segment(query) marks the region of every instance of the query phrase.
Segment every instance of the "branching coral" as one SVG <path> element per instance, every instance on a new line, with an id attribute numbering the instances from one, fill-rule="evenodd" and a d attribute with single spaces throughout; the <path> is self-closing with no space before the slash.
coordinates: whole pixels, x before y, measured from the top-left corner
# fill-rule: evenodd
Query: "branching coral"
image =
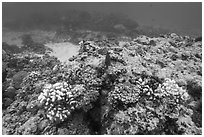
<path id="1" fill-rule="evenodd" d="M 177 85 L 174 80 L 166 79 L 164 80 L 166 81 L 155 90 L 154 96 L 156 99 L 157 105 L 155 109 L 156 114 L 161 118 L 165 118 L 167 117 L 173 119 L 179 119 L 179 118 L 187 115 L 191 116 L 192 115 L 192 111 L 191 109 L 186 107 L 186 103 L 190 98 L 190 97 L 187 92 Z"/>
<path id="2" fill-rule="evenodd" d="M 154 98 L 150 97 L 152 94 L 156 84 L 154 84 L 159 82 L 155 81 L 155 83 L 153 80 L 145 78 L 143 80 L 142 78 L 136 79 L 132 78 L 129 80 L 131 83 L 126 82 L 124 83 L 115 84 L 115 85 L 114 89 L 110 92 L 109 93 L 109 98 L 110 100 L 113 104 L 119 101 L 121 101 L 122 104 L 126 104 L 140 102 L 144 102 L 147 98 L 152 99 Z"/>
<path id="3" fill-rule="evenodd" d="M 115 122 L 119 124 L 120 125 L 127 125 L 123 127 L 122 134 L 145 134 L 144 132 L 146 131 L 146 134 L 149 134 L 148 132 L 155 130 L 159 127 L 159 123 L 161 122 L 159 118 L 154 116 L 153 113 L 144 107 L 145 106 L 136 105 L 136 107 L 131 107 L 129 108 L 125 111 L 120 111 L 116 114 L 115 115 Z"/>
<path id="4" fill-rule="evenodd" d="M 28 76 L 24 78 L 24 83 L 25 83 L 32 80 L 33 82 L 33 83 L 37 81 L 38 81 L 38 79 L 40 76 L 40 72 L 38 71 L 32 71 Z"/>
<path id="5" fill-rule="evenodd" d="M 198 124 L 194 119 L 201 119 L 201 105 L 197 106 L 188 103 L 193 100 L 195 101 L 201 98 L 202 87 L 200 81 L 201 73 L 201 54 L 199 54 L 202 43 L 187 45 L 185 39 L 173 34 L 167 35 L 162 38 L 156 38 L 140 37 L 130 43 L 128 47 L 121 46 L 121 44 L 113 44 L 102 41 L 104 43 L 89 41 L 82 41 L 80 44 L 81 48 L 78 55 L 69 60 L 69 65 L 62 64 L 54 57 L 47 55 L 38 55 L 30 52 L 11 56 L 11 60 L 4 58 L 5 62 L 9 64 L 6 68 L 10 74 L 6 78 L 7 81 L 13 75 L 11 72 L 15 73 L 23 70 L 27 72 L 25 76 L 17 73 L 12 80 L 14 85 L 19 85 L 16 96 L 9 113 L 14 113 L 16 121 L 8 118 L 6 124 L 15 123 L 21 119 L 21 125 L 29 118 L 23 118 L 23 113 L 29 117 L 36 114 L 49 123 L 43 125 L 40 131 L 44 133 L 52 134 L 57 131 L 55 123 L 61 123 L 58 132 L 62 134 L 61 129 L 66 129 L 67 132 L 70 128 L 66 124 L 73 124 L 69 119 L 76 118 L 78 122 L 77 114 L 83 115 L 83 120 L 94 133 L 109 134 L 201 134 Z M 199 74 L 200 76 L 195 78 L 195 82 L 185 80 L 185 77 Z M 184 78 L 184 84 L 177 82 L 181 77 Z M 74 125 L 74 132 L 80 128 Z M 162 72 L 166 72 L 164 76 L 158 75 Z M 18 106 L 13 104 L 20 101 Z M 18 129 L 12 127 L 11 131 Z M 182 56 L 183 50 L 187 51 Z M 8 99 L 5 104 L 10 104 Z M 17 115 L 22 115 L 19 119 Z M 35 129 L 35 134 L 39 131 Z M 7 91 L 12 90 L 8 87 Z M 191 99 L 188 93 L 193 97 Z M 195 49 L 193 53 L 191 49 Z M 3 68 L 5 73 L 5 65 Z M 196 116 L 197 112 L 200 115 Z"/>
<path id="6" fill-rule="evenodd" d="M 136 103 L 138 100 L 139 94 L 140 92 L 138 87 L 129 85 L 119 84 L 118 85 L 117 84 L 112 92 L 109 92 L 109 98 L 112 103 L 116 103 L 119 102 L 117 103 L 121 102 L 125 104 L 134 103 Z"/>
<path id="7" fill-rule="evenodd" d="M 88 64 L 89 63 L 85 64 L 84 61 L 79 58 L 74 59 L 78 62 L 78 63 L 70 65 L 67 69 L 65 67 L 64 71 L 61 67 L 57 68 L 60 70 L 57 70 L 58 74 L 53 74 L 54 77 L 57 77 L 54 75 L 61 75 L 61 83 L 59 80 L 57 83 L 53 83 L 48 85 L 44 87 L 43 91 L 38 98 L 39 101 L 43 104 L 45 104 L 46 115 L 51 121 L 60 122 L 64 121 L 71 113 L 77 109 L 80 109 L 84 111 L 87 111 L 93 107 L 91 103 L 95 101 L 98 99 L 100 86 L 102 85 L 102 82 L 100 78 L 98 78 L 98 72 L 96 68 Z M 87 52 L 91 54 L 95 51 L 97 47 L 95 47 L 92 43 L 88 42 L 82 42 L 81 45 L 81 52 L 80 56 Z M 48 83 L 50 83 L 49 80 Z"/>
<path id="8" fill-rule="evenodd" d="M 188 134 L 187 131 L 192 133 L 197 131 L 194 130 L 198 130 L 193 123 L 191 119 L 192 111 L 190 108 L 186 107 L 186 103 L 190 98 L 187 92 L 177 85 L 175 81 L 170 79 L 165 79 L 164 84 L 159 84 L 157 88 L 153 90 L 148 84 L 148 80 L 144 81 L 140 78 L 136 83 L 136 86 L 124 85 L 121 84 L 115 87 L 115 89 L 109 93 L 110 100 L 113 104 L 118 101 L 123 103 L 125 105 L 132 103 L 131 107 L 128 107 L 127 110 L 121 111 L 115 114 L 115 121 L 111 124 L 118 124 L 122 126 L 123 131 L 119 131 L 123 134 L 134 133 L 129 130 L 132 130 L 132 126 L 137 126 L 133 128 L 138 130 L 136 130 L 135 134 L 154 134 L 159 131 L 163 131 L 165 135 L 165 131 L 166 127 L 168 129 L 172 127 L 167 127 L 164 125 L 171 125 L 175 128 L 168 132 L 168 134 Z M 188 120 L 186 124 L 191 126 L 184 126 L 180 122 L 183 118 L 187 118 Z M 137 90 L 133 89 L 137 86 Z M 194 127 L 191 130 L 190 127 Z"/>
<path id="9" fill-rule="evenodd" d="M 47 113 L 47 117 L 52 121 L 58 122 L 63 121 L 76 109 L 80 109 L 81 108 L 85 111 L 86 111 L 92 107 L 91 104 L 91 102 L 97 100 L 97 98 L 99 94 L 97 90 L 91 89 L 86 89 L 84 85 L 82 84 L 71 85 L 65 82 L 60 82 L 62 83 L 55 83 L 54 85 L 50 84 L 49 84 L 45 86 L 43 91 L 38 98 L 41 104 L 45 104 L 45 109 Z"/>
<path id="10" fill-rule="evenodd" d="M 77 104 L 77 108 L 81 108 L 85 111 L 87 111 L 93 107 L 92 105 L 92 101 L 93 102 L 97 100 L 99 95 L 99 91 L 97 89 L 91 88 L 87 88 L 83 85 L 81 84 L 79 85 L 75 85 L 72 90 L 73 95 L 74 93 L 75 100 Z"/>
<path id="11" fill-rule="evenodd" d="M 74 106 L 72 106 L 73 102 L 72 98 L 73 96 L 72 92 L 70 90 L 70 86 L 65 82 L 61 83 L 57 83 L 53 85 L 50 84 L 45 86 L 43 92 L 39 95 L 38 100 L 39 100 L 41 104 L 45 104 L 45 108 L 47 112 L 47 116 L 50 120 L 55 121 L 63 121 L 69 116 L 71 112 L 74 108 Z"/>
<path id="12" fill-rule="evenodd" d="M 42 80 L 41 73 L 38 71 L 31 71 L 33 72 L 29 72 L 31 73 L 27 75 L 23 80 L 22 85 L 21 83 L 22 87 L 22 92 L 19 93 L 27 94 L 29 93 L 29 94 L 34 92 L 36 82 L 37 83 L 41 78 Z"/>

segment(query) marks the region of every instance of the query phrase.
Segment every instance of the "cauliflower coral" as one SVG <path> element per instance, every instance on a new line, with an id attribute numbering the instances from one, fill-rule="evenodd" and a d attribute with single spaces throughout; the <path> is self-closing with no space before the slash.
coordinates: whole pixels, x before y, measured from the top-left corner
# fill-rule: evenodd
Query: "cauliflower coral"
<path id="1" fill-rule="evenodd" d="M 75 107 L 73 104 L 73 95 L 71 91 L 70 90 L 70 86 L 65 82 L 61 82 L 63 83 L 57 83 L 53 85 L 51 84 L 46 85 L 43 90 L 43 92 L 39 95 L 38 100 L 39 100 L 41 104 L 45 104 L 44 109 L 45 107 L 47 118 L 48 118 L 52 121 L 63 121 L 69 116 L 71 112 Z"/>
<path id="2" fill-rule="evenodd" d="M 114 120 L 112 124 L 108 130 L 109 134 L 115 133 L 115 126 L 119 124 L 120 130 L 120 134 L 158 134 L 158 131 L 169 132 L 166 134 L 185 134 L 189 134 L 189 132 L 195 132 L 195 130 L 199 130 L 194 126 L 196 128 L 192 128 L 192 126 L 182 126 L 181 119 L 188 119 L 185 124 L 188 125 L 193 123 L 191 119 L 192 111 L 190 108 L 186 107 L 186 102 L 191 98 L 186 91 L 177 85 L 175 81 L 170 79 L 166 78 L 162 84 L 158 84 L 158 87 L 155 89 L 151 88 L 150 84 L 147 79 L 141 79 L 137 80 L 135 86 L 130 84 L 125 86 L 120 84 L 116 86 L 114 90 L 109 93 L 109 97 L 112 104 L 114 105 L 118 102 L 122 103 L 125 107 L 114 114 Z M 165 134 L 167 133 L 163 133 L 161 134 Z"/>
<path id="3" fill-rule="evenodd" d="M 66 82 L 59 82 L 52 85 L 53 84 L 48 84 L 44 87 L 43 92 L 39 95 L 38 99 L 41 104 L 44 105 L 44 109 L 46 110 L 46 115 L 49 120 L 56 122 L 61 122 L 65 120 L 75 109 L 79 109 L 81 108 L 85 111 L 89 110 L 92 107 L 91 102 L 97 100 L 97 98 L 99 95 L 98 91 L 96 90 L 90 89 L 86 89 L 84 84 L 81 84 L 71 85 Z"/>

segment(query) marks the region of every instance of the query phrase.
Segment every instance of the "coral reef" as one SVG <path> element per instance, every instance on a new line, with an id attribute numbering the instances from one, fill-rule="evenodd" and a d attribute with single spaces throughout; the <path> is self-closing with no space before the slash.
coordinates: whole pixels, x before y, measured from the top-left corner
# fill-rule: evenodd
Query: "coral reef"
<path id="1" fill-rule="evenodd" d="M 174 81 L 167 78 L 163 84 L 158 85 L 157 89 L 153 90 L 149 87 L 142 87 L 143 90 L 136 90 L 134 91 L 137 95 L 135 100 L 136 103 L 130 107 L 129 107 L 124 110 L 120 110 L 114 114 L 114 121 L 107 130 L 107 134 L 191 134 L 200 133 L 201 129 L 197 128 L 193 122 L 191 118 L 192 114 L 193 114 L 193 110 L 185 106 L 186 102 L 190 99 L 190 97 L 187 92 L 178 86 Z M 128 93 L 120 92 L 115 93 L 115 92 L 111 93 L 111 96 L 113 96 L 114 100 L 120 101 L 125 104 L 133 102 L 128 100 L 135 98 L 136 97 L 130 93 L 133 92 L 129 90 L 129 95 Z M 165 125 L 171 125 L 171 127 L 165 127 Z M 173 122 L 171 124 L 168 122 Z M 123 90 L 126 91 L 128 90 Z"/>
<path id="2" fill-rule="evenodd" d="M 47 135 L 66 134 L 98 134 L 155 135 L 186 134 L 188 135 L 201 134 L 202 124 L 202 57 L 201 49 L 202 45 L 200 39 L 196 40 L 189 37 L 184 37 L 174 33 L 156 37 L 148 37 L 144 35 L 137 37 L 133 40 L 122 43 L 115 40 L 84 40 L 79 43 L 80 49 L 78 54 L 69 59 L 67 64 L 63 64 L 56 58 L 45 53 L 38 54 L 37 50 L 23 51 L 22 53 L 14 54 L 3 52 L 3 83 L 3 104 L 4 108 L 2 122 L 3 130 L 3 134 L 36 134 Z M 32 38 L 25 36 L 24 44 L 33 44 Z M 115 26 L 117 28 L 122 26 Z"/>

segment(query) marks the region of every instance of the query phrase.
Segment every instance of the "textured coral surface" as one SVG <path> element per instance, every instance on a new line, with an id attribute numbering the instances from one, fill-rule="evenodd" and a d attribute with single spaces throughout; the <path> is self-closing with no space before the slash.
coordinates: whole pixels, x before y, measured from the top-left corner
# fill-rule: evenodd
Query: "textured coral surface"
<path id="1" fill-rule="evenodd" d="M 160 37 L 149 37 L 142 35 L 126 41 L 117 40 L 113 41 L 105 39 L 103 40 L 84 40 L 79 43 L 80 48 L 77 54 L 70 58 L 64 59 L 66 63 L 61 62 L 56 57 L 49 55 L 50 49 L 38 44 L 33 41 L 24 41 L 39 46 L 43 53 L 32 47 L 24 47 L 24 51 L 17 53 L 9 52 L 8 48 L 2 52 L 3 70 L 2 93 L 3 97 L 2 134 L 29 135 L 40 135 L 101 134 L 144 135 L 177 135 L 186 134 L 188 135 L 201 134 L 202 128 L 202 42 L 189 37 L 184 37 L 173 33 L 164 35 Z"/>

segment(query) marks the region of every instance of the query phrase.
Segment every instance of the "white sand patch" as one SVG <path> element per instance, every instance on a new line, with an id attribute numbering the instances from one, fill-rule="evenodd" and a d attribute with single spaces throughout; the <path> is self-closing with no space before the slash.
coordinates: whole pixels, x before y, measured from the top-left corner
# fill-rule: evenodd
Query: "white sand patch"
<path id="1" fill-rule="evenodd" d="M 44 45 L 52 49 L 54 51 L 49 54 L 56 57 L 62 62 L 69 62 L 68 59 L 73 56 L 78 54 L 79 48 L 81 48 L 77 45 L 75 45 L 69 42 L 65 42 L 61 43 L 49 43 Z"/>

